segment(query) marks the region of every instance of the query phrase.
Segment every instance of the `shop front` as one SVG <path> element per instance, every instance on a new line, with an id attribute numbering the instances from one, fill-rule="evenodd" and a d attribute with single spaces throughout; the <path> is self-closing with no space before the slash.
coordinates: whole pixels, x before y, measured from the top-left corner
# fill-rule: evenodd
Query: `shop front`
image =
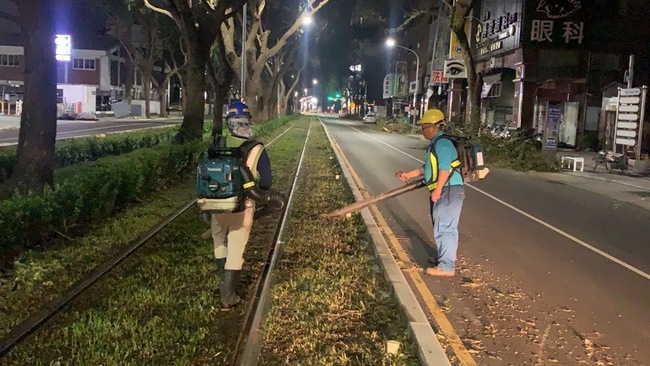
<path id="1" fill-rule="evenodd" d="M 579 145 L 578 137 L 584 130 L 584 125 L 586 105 L 586 85 L 583 79 L 561 79 L 557 81 L 549 81 L 541 83 L 537 88 L 535 97 L 533 126 L 539 134 L 544 132 L 544 123 L 550 107 L 558 110 L 560 114 L 560 121 L 557 127 L 557 135 L 556 139 L 558 148 L 574 148 Z"/>
<path id="2" fill-rule="evenodd" d="M 533 0 L 482 0 L 478 9 L 480 22 L 475 22 L 474 29 L 475 42 L 473 48 L 475 58 L 484 81 L 482 98 L 483 122 L 489 124 L 504 124 L 513 129 L 519 128 L 525 130 L 533 128 L 543 134 L 549 110 L 558 115 L 554 143 L 559 148 L 572 148 L 580 146 L 581 137 L 584 132 L 587 109 L 587 76 L 589 72 L 589 15 L 592 10 L 589 1 L 574 0 L 562 11 L 545 5 L 549 1 Z"/>

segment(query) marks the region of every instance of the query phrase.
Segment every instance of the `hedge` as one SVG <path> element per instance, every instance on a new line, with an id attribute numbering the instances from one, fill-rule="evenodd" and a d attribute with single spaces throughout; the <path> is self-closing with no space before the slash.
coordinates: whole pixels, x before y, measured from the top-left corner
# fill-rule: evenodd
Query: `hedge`
<path id="1" fill-rule="evenodd" d="M 16 194 L 11 199 L 0 201 L 0 229 L 2 233 L 0 240 L 0 258 L 5 256 L 10 250 L 47 242 L 59 235 L 76 235 L 82 233 L 89 228 L 91 224 L 98 223 L 131 203 L 137 202 L 146 196 L 186 177 L 194 170 L 205 150 L 205 144 L 201 141 L 180 145 L 168 143 L 149 149 L 143 149 L 115 157 L 109 157 L 96 162 L 59 169 L 55 174 L 56 185 L 53 190 L 48 190 L 41 196 L 33 194 L 22 195 Z"/>
<path id="2" fill-rule="evenodd" d="M 138 149 L 152 147 L 169 140 L 178 132 L 178 126 L 173 127 L 154 129 L 124 133 L 111 134 L 104 137 L 96 137 L 76 138 L 57 141 L 55 149 L 55 163 L 58 168 L 64 167 L 87 161 L 94 161 L 102 157 L 124 154 Z M 14 167 L 16 155 L 16 146 L 4 147 L 0 149 L 0 182 L 4 181 L 11 173 Z"/>
<path id="3" fill-rule="evenodd" d="M 204 140 L 180 145 L 160 141 L 164 138 L 173 136 L 174 131 L 158 131 L 154 134 L 140 133 L 123 135 L 109 144 L 102 144 L 93 138 L 83 142 L 72 141 L 65 145 L 69 163 L 85 156 L 100 156 L 100 152 L 113 153 L 138 146 L 144 147 L 148 144 L 159 145 L 152 148 L 141 149 L 117 156 L 106 157 L 96 161 L 57 169 L 55 173 L 55 188 L 46 190 L 43 195 L 27 194 L 16 194 L 11 198 L 0 202 L 0 259 L 5 258 L 11 251 L 47 243 L 60 236 L 72 236 L 82 234 L 92 226 L 115 214 L 130 204 L 138 202 L 153 193 L 190 176 L 207 149 Z M 299 116 L 295 115 L 280 118 L 255 126 L 254 130 L 257 138 L 265 137 L 283 125 Z M 75 151 L 74 146 L 82 146 Z"/>

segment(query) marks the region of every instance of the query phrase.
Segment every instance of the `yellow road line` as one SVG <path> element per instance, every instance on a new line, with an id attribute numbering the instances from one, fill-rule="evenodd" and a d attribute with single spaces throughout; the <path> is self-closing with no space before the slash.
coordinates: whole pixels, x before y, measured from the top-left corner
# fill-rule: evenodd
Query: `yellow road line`
<path id="1" fill-rule="evenodd" d="M 449 344 L 461 364 L 465 366 L 476 366 L 477 364 L 461 340 L 456 331 L 444 313 L 438 305 L 433 295 L 424 282 L 419 272 L 413 271 L 404 271 L 412 280 L 418 292 L 421 296 L 426 306 L 432 314 L 442 334 L 446 337 Z M 376 205 L 371 205 L 369 209 L 377 221 L 379 228 L 390 243 L 399 260 L 411 268 L 412 264 L 410 258 L 380 212 Z M 369 195 L 360 178 L 347 159 L 345 155 L 334 139 L 332 139 L 343 160 L 364 199 L 368 198 Z"/>

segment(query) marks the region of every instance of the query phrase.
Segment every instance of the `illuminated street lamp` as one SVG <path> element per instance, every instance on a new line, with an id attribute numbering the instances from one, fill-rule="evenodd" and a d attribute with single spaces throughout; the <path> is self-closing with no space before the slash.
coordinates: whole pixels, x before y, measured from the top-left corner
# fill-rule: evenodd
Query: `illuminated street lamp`
<path id="1" fill-rule="evenodd" d="M 313 79 L 312 81 L 313 85 L 317 85 L 318 84 L 318 80 L 317 79 Z"/>
<path id="2" fill-rule="evenodd" d="M 401 46 L 397 44 L 394 38 L 388 38 L 385 43 L 388 47 L 392 48 L 395 47 L 403 49 L 410 52 L 414 54 L 416 58 L 416 70 L 415 74 L 416 78 L 416 85 L 413 97 L 413 111 L 415 111 L 417 107 L 416 108 L 417 99 L 417 95 L 419 87 L 419 56 L 414 50 Z M 413 113 L 413 125 L 412 129 L 415 130 L 415 125 L 416 117 Z"/>

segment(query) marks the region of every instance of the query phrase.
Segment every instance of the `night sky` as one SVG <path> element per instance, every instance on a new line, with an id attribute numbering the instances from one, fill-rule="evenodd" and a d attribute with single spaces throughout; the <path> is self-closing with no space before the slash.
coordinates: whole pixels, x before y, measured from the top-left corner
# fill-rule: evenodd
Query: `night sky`
<path id="1" fill-rule="evenodd" d="M 404 12 L 402 5 L 403 0 L 331 0 L 328 4 L 316 14 L 317 25 L 321 28 L 314 29 L 319 33 L 311 35 L 309 52 L 320 59 L 319 65 L 308 67 L 303 77 L 305 83 L 311 85 L 311 79 L 316 78 L 324 84 L 332 77 L 343 79 L 349 75 L 349 66 L 360 62 L 364 68 L 364 76 L 368 82 L 368 101 L 381 100 L 381 85 L 389 63 L 390 52 L 383 46 L 387 33 L 386 28 L 397 26 L 402 21 Z M 74 48 L 93 48 L 104 32 L 105 21 L 89 0 L 56 0 L 57 6 L 52 10 L 56 20 L 57 34 L 72 34 Z M 369 27 L 359 27 L 350 23 L 361 10 L 363 16 L 366 9 L 374 9 L 385 21 Z M 321 29 L 326 24 L 325 30 Z"/>
<path id="2" fill-rule="evenodd" d="M 321 63 L 319 70 L 313 70 L 306 80 L 317 77 L 325 81 L 332 76 L 345 79 L 349 74 L 349 65 L 361 63 L 364 70 L 364 76 L 368 83 L 368 99 L 371 103 L 373 100 L 380 101 L 382 97 L 382 82 L 388 68 L 390 52 L 384 47 L 384 42 L 387 35 L 386 27 L 394 27 L 400 24 L 403 18 L 404 11 L 402 5 L 403 0 L 378 0 L 370 2 L 362 6 L 372 6 L 386 21 L 375 26 L 364 28 L 351 25 L 351 20 L 355 14 L 355 1 L 345 0 L 332 0 L 316 15 L 320 19 L 326 20 L 328 25 L 317 46 Z"/>

